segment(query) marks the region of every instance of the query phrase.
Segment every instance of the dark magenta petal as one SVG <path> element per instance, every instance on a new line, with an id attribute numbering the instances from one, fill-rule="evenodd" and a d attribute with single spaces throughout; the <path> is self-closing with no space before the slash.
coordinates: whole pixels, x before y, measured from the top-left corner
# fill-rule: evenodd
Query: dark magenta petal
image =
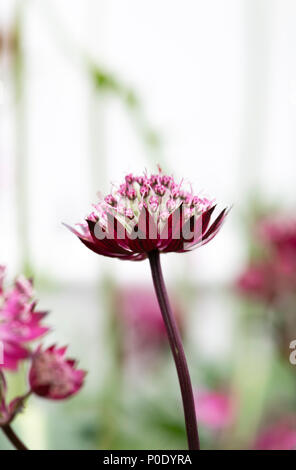
<path id="1" fill-rule="evenodd" d="M 150 213 L 144 206 L 141 212 L 139 218 L 137 226 L 137 231 L 139 238 L 134 241 L 140 252 L 148 252 L 156 249 L 157 245 L 158 238 L 157 225 L 155 224 L 153 216 Z"/>
<path id="2" fill-rule="evenodd" d="M 224 222 L 226 217 L 230 210 L 225 208 L 219 215 L 215 220 L 213 224 L 210 226 L 209 230 L 204 234 L 200 240 L 196 240 L 189 246 L 185 248 L 181 251 L 189 251 L 193 249 L 206 244 L 210 241 L 216 236 Z"/>
<path id="3" fill-rule="evenodd" d="M 105 231 L 106 235 L 102 240 L 96 237 L 95 233 L 95 229 L 96 223 L 92 221 L 87 220 L 88 227 L 94 244 L 97 248 L 99 250 L 98 253 L 106 252 L 116 254 L 128 254 L 130 250 L 127 250 L 119 245 L 118 241 L 115 237 L 115 239 L 107 238 L 112 236 L 116 237 L 117 232 L 113 231 L 114 235 L 110 230 Z M 116 229 L 116 220 L 114 220 L 114 226 Z M 82 240 L 84 239 L 80 238 L 82 242 Z"/>
<path id="4" fill-rule="evenodd" d="M 118 251 L 111 251 L 105 245 L 91 242 L 86 240 L 82 238 L 80 238 L 80 240 L 83 244 L 94 252 L 101 255 L 114 258 L 117 257 L 121 259 L 129 259 L 130 256 L 131 258 L 133 254 L 130 252 L 125 251 L 127 252 L 125 254 L 121 253 L 118 253 Z"/>
<path id="5" fill-rule="evenodd" d="M 219 215 L 215 220 L 208 230 L 203 237 L 206 241 L 210 236 L 212 240 L 211 234 L 212 236 L 214 232 L 216 234 L 217 232 L 220 228 L 227 215 L 228 214 L 230 209 L 224 208 Z"/>

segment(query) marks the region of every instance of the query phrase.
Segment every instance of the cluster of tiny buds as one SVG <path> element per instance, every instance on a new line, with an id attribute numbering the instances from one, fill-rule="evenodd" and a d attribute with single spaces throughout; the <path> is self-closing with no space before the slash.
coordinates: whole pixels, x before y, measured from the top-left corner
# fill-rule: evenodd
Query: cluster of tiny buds
<path id="1" fill-rule="evenodd" d="M 136 215 L 137 217 L 144 206 L 155 214 L 159 209 L 159 216 L 161 220 L 166 220 L 173 211 L 182 204 L 185 211 L 185 218 L 193 215 L 196 211 L 200 213 L 207 209 L 212 205 L 212 201 L 204 197 L 193 195 L 192 191 L 187 191 L 182 188 L 182 182 L 176 183 L 173 177 L 165 174 L 164 175 L 160 169 L 158 174 L 135 176 L 132 174 L 127 174 L 124 182 L 114 189 L 113 193 L 106 196 L 103 201 L 95 205 L 95 211 L 88 218 L 94 221 L 100 220 L 102 221 L 106 220 L 106 212 L 109 208 L 113 208 L 118 214 L 123 215 L 130 220 L 133 220 Z"/>

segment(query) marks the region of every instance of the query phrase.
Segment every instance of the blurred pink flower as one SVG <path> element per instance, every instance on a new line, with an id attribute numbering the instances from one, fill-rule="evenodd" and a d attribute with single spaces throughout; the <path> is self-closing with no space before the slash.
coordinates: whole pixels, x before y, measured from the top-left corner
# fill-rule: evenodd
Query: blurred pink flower
<path id="1" fill-rule="evenodd" d="M 231 425 L 235 417 L 235 403 L 233 397 L 229 394 L 223 392 L 207 390 L 194 393 L 195 399 L 197 419 L 207 427 L 213 430 L 219 430 L 227 427 Z"/>
<path id="2" fill-rule="evenodd" d="M 280 422 L 264 430 L 259 436 L 256 441 L 254 448 L 257 450 L 296 450 L 296 424 L 294 421 L 294 427 L 291 422 L 291 418 Z"/>
<path id="3" fill-rule="evenodd" d="M 67 398 L 75 394 L 79 391 L 83 384 L 86 372 L 82 370 L 76 369 L 76 360 L 65 358 L 66 347 L 58 348 L 54 345 L 45 350 L 44 351 L 40 345 L 32 356 L 32 361 L 29 375 L 30 391 L 42 397 L 54 400 L 58 400 Z"/>
<path id="4" fill-rule="evenodd" d="M 240 291 L 246 295 L 270 302 L 273 302 L 287 293 L 296 293 L 296 220 L 287 219 L 283 217 L 276 217 L 265 219 L 259 223 L 258 231 L 260 236 L 264 258 L 251 263 L 239 277 L 237 281 L 237 286 Z"/>
<path id="5" fill-rule="evenodd" d="M 17 278 L 13 286 L 9 289 L 4 289 L 3 282 L 5 273 L 5 269 L 2 265 L 0 268 L 0 340 L 3 344 L 4 362 L 0 364 L 0 368 L 15 370 L 17 368 L 19 361 L 23 360 L 29 356 L 29 351 L 27 348 L 27 343 L 36 339 L 48 332 L 49 328 L 41 325 L 41 322 L 46 314 L 46 312 L 35 311 L 36 303 L 31 300 L 34 294 L 32 281 L 21 276 Z"/>
<path id="6" fill-rule="evenodd" d="M 257 262 L 250 265 L 239 277 L 236 283 L 238 290 L 242 293 L 248 296 L 269 302 L 272 301 L 276 294 L 277 287 L 275 273 L 272 264 L 261 262 L 262 263 Z"/>
<path id="7" fill-rule="evenodd" d="M 210 225 L 210 219 L 216 207 L 213 202 L 205 197 L 195 195 L 189 185 L 189 190 L 185 189 L 183 180 L 177 183 L 172 176 L 165 175 L 159 167 L 159 174 L 136 176 L 130 174 L 126 175 L 123 183 L 118 186 L 113 185 L 113 191 L 102 200 L 94 206 L 94 211 L 86 218 L 86 223 L 80 224 L 80 231 L 69 227 L 72 232 L 90 249 L 98 254 L 124 260 L 142 260 L 146 258 L 148 253 L 155 250 L 162 252 L 182 252 L 187 251 L 207 243 L 217 234 L 227 214 L 227 209 L 223 210 Z"/>
<path id="8" fill-rule="evenodd" d="M 282 284 L 282 288 L 288 290 L 288 289 L 296 291 L 296 219 L 278 217 L 273 219 L 268 219 L 262 222 L 261 229 L 262 238 L 264 242 L 269 244 L 270 250 L 274 256 L 274 264 L 277 275 Z"/>
<path id="9" fill-rule="evenodd" d="M 294 258 L 296 253 L 296 219 L 292 219 L 288 216 L 275 216 L 266 218 L 262 221 L 259 227 L 259 233 L 263 241 L 274 247 L 278 251 L 294 253 Z"/>

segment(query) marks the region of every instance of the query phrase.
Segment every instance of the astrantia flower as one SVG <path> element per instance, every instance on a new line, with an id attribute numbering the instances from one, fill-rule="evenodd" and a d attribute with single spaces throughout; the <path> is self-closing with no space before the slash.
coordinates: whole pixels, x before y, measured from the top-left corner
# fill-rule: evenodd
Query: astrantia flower
<path id="1" fill-rule="evenodd" d="M 41 346 L 37 349 L 32 358 L 32 362 L 29 374 L 30 391 L 42 397 L 55 400 L 65 399 L 75 394 L 79 391 L 83 384 L 86 373 L 85 371 L 76 369 L 76 360 L 65 358 L 66 347 L 58 348 L 54 345 L 47 349 L 43 350 Z"/>
<path id="2" fill-rule="evenodd" d="M 188 444 L 190 450 L 200 449 L 196 417 L 194 399 L 190 377 L 186 359 L 179 330 L 170 306 L 161 269 L 160 258 L 160 253 L 175 252 L 181 253 L 191 250 L 208 242 L 218 233 L 228 211 L 224 208 L 212 223 L 211 218 L 216 206 L 213 201 L 194 193 L 190 185 L 187 188 L 183 181 L 176 182 L 173 177 L 165 174 L 159 169 L 159 173 L 150 175 L 146 174 L 137 177 L 132 174 L 126 175 L 123 183 L 117 186 L 113 185 L 112 192 L 94 206 L 94 211 L 87 217 L 86 222 L 80 225 L 80 231 L 69 227 L 72 232 L 90 249 L 96 253 L 109 257 L 137 261 L 148 258 L 150 265 L 153 282 L 159 305 L 166 329 L 179 380 L 183 404 Z"/>
<path id="3" fill-rule="evenodd" d="M 106 256 L 127 260 L 142 260 L 146 258 L 148 253 L 155 250 L 162 252 L 185 252 L 209 242 L 218 232 L 226 216 L 225 208 L 211 224 L 211 217 L 216 206 L 213 201 L 199 195 L 195 195 L 191 187 L 187 188 L 183 181 L 176 182 L 173 177 L 165 174 L 159 169 L 158 174 L 135 176 L 131 174 L 126 175 L 123 183 L 117 186 L 113 185 L 111 193 L 94 205 L 94 211 L 86 218 L 86 223 L 80 224 L 80 230 L 70 228 L 86 246 L 96 253 Z"/>
<path id="4" fill-rule="evenodd" d="M 17 278 L 13 286 L 9 289 L 5 289 L 3 283 L 5 272 L 5 268 L 1 266 L 0 271 L 0 340 L 3 344 L 4 360 L 3 364 L 0 364 L 0 368 L 15 370 L 17 368 L 19 361 L 23 360 L 29 356 L 28 343 L 44 335 L 49 329 L 41 324 L 46 312 L 35 311 L 36 304 L 32 299 L 34 294 L 32 281 L 21 276 Z"/>

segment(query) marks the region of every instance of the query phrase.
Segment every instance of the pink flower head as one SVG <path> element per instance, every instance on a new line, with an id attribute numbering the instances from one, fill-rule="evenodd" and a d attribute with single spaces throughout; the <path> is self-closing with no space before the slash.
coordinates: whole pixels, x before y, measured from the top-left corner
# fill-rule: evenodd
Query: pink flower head
<path id="1" fill-rule="evenodd" d="M 223 210 L 211 224 L 211 217 L 216 207 L 210 199 L 194 196 L 191 187 L 187 190 L 183 181 L 177 183 L 172 176 L 165 175 L 159 167 L 159 173 L 154 175 L 134 176 L 130 174 L 125 177 L 125 182 L 118 186 L 114 185 L 112 193 L 95 205 L 95 211 L 86 219 L 86 223 L 80 225 L 80 231 L 69 227 L 72 232 L 89 248 L 97 254 L 127 260 L 142 260 L 146 258 L 148 253 L 155 250 L 165 253 L 170 252 L 185 252 L 209 242 L 218 232 L 227 214 L 227 209 Z"/>
<path id="2" fill-rule="evenodd" d="M 229 394 L 213 391 L 201 391 L 195 393 L 195 399 L 197 419 L 207 427 L 213 430 L 219 430 L 231 425 L 233 422 L 235 415 L 235 406 L 233 398 Z"/>
<path id="3" fill-rule="evenodd" d="M 256 441 L 254 448 L 257 450 L 296 450 L 296 425 L 291 423 L 291 419 L 287 419 L 280 422 L 264 430 L 259 436 Z"/>
<path id="4" fill-rule="evenodd" d="M 41 324 L 46 312 L 35 311 L 36 304 L 32 299 L 34 294 L 32 281 L 21 276 L 17 278 L 11 289 L 5 289 L 3 285 L 3 279 L 4 271 L 2 268 L 2 280 L 0 284 L 0 340 L 3 344 L 4 360 L 3 364 L 0 364 L 0 368 L 15 370 L 21 360 L 25 359 L 29 356 L 29 352 L 27 343 L 40 337 L 50 330 Z"/>
<path id="5" fill-rule="evenodd" d="M 31 391 L 39 396 L 50 399 L 55 400 L 65 399 L 77 393 L 83 385 L 85 376 L 86 375 L 85 371 L 76 369 L 76 361 L 74 360 L 65 358 L 66 347 L 58 348 L 54 345 L 45 350 L 44 351 L 40 345 L 32 357 L 32 362 L 29 374 L 29 380 Z"/>

